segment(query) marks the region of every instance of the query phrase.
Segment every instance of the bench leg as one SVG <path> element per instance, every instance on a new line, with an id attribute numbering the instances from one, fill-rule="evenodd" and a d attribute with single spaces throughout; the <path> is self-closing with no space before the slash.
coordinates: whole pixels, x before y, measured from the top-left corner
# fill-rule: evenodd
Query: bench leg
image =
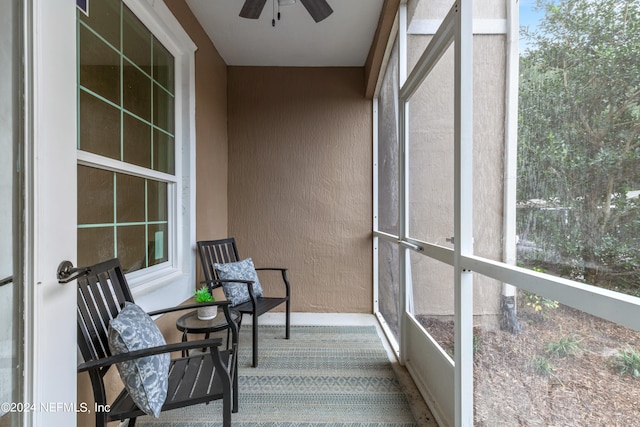
<path id="1" fill-rule="evenodd" d="M 287 300 L 286 303 L 286 328 L 285 337 L 286 339 L 290 339 L 290 300 Z"/>
<path id="2" fill-rule="evenodd" d="M 252 364 L 253 368 L 258 366 L 258 317 L 254 312 L 253 317 L 252 340 L 253 350 L 252 348 L 253 354 L 253 359 Z"/>
<path id="3" fill-rule="evenodd" d="M 225 391 L 223 394 L 223 427 L 231 427 L 231 401 L 230 403 L 231 398 L 230 393 L 229 393 Z"/>
<path id="4" fill-rule="evenodd" d="M 232 412 L 237 414 L 238 410 L 238 401 L 239 397 L 238 386 L 238 351 L 237 346 L 234 355 L 234 365 L 233 369 L 234 377 L 232 380 L 233 388 L 233 403 Z"/>

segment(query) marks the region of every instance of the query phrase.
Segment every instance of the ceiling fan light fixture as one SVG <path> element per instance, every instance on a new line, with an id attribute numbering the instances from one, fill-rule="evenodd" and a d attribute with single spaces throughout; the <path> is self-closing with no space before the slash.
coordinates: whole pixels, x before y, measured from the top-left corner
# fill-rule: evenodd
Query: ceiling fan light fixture
<path id="1" fill-rule="evenodd" d="M 314 20 L 317 23 L 325 19 L 333 13 L 333 10 L 326 0 L 299 0 Z M 259 18 L 267 0 L 244 0 L 244 3 L 240 12 L 239 16 L 244 18 L 255 19 Z M 277 0 L 278 10 L 280 6 L 296 4 L 296 0 Z M 273 21 L 273 25 L 275 21 L 276 0 L 273 0 L 274 17 Z"/>

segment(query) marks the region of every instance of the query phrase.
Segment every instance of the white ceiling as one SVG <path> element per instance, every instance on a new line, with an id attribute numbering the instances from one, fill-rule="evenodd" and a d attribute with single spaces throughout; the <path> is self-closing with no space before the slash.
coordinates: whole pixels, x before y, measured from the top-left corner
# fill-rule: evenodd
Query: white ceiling
<path id="1" fill-rule="evenodd" d="M 293 5 L 280 7 L 281 19 L 272 27 L 274 3 L 277 10 L 278 0 L 268 0 L 258 20 L 248 19 L 238 16 L 245 0 L 187 0 L 187 3 L 228 66 L 336 66 L 363 66 L 365 62 L 371 46 L 382 8 L 383 0 L 327 0 L 334 11 L 329 17 L 316 24 L 299 0 Z"/>

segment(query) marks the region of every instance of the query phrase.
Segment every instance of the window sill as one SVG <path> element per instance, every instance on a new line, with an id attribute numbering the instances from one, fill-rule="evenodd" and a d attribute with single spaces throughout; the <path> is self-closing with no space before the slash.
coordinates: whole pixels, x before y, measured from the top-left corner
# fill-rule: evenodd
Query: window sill
<path id="1" fill-rule="evenodd" d="M 145 311 L 151 311 L 159 309 L 178 305 L 193 295 L 194 286 L 188 273 L 175 268 L 163 268 L 128 280 L 134 299 Z"/>

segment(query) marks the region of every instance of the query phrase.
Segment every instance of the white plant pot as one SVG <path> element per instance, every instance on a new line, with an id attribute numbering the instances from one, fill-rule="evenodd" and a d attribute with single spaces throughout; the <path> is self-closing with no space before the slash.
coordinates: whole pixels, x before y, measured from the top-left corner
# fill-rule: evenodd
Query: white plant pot
<path id="1" fill-rule="evenodd" d="M 206 307 L 202 307 L 197 309 L 197 313 L 198 319 L 203 320 L 210 320 L 216 317 L 217 313 L 217 306 L 208 306 Z"/>

